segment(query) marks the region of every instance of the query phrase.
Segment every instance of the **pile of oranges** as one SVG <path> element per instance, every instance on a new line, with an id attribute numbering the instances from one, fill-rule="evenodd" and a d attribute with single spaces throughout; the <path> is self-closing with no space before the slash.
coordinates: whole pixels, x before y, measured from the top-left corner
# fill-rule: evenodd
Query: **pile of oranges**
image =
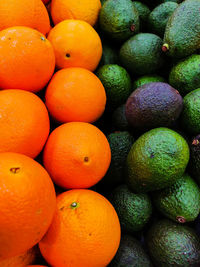
<path id="1" fill-rule="evenodd" d="M 105 90 L 101 82 L 94 73 L 102 56 L 102 47 L 101 40 L 94 28 L 101 6 L 100 0 L 42 0 L 0 0 L 0 212 L 0 267 L 13 267 L 32 266 L 42 255 L 46 265 L 57 267 L 79 266 L 84 267 L 107 266 L 114 256 L 120 243 L 120 224 L 116 213 L 113 207 L 107 199 L 98 193 L 89 189 L 103 178 L 109 167 L 111 159 L 111 153 L 108 141 L 103 133 L 97 127 L 91 124 L 100 118 L 104 111 L 106 103 L 106 95 Z"/>

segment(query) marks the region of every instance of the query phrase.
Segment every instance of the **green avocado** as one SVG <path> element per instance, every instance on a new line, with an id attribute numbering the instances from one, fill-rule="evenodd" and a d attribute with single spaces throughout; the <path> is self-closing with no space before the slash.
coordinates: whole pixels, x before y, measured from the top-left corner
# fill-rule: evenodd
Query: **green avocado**
<path id="1" fill-rule="evenodd" d="M 140 136 L 135 142 L 132 146 L 127 158 L 127 173 L 126 180 L 128 185 L 132 191 L 137 192 L 145 192 L 157 190 L 165 188 L 170 186 L 174 184 L 184 173 L 188 163 L 189 159 L 189 149 L 188 145 L 186 141 L 181 135 L 174 131 L 170 129 L 162 127 L 164 128 L 156 128 L 149 131 Z"/>
<path id="2" fill-rule="evenodd" d="M 154 34 L 150 33 L 139 33 L 132 37 L 122 45 L 121 50 L 120 48 L 119 58 L 122 65 L 133 74 L 143 75 L 150 74 L 154 73 L 163 66 L 164 62 L 164 56 L 161 49 L 162 47 L 162 39 L 158 36 Z"/>
<path id="3" fill-rule="evenodd" d="M 181 178 L 176 181 L 176 183 L 171 186 L 160 191 L 157 191 L 152 194 L 153 200 L 155 205 L 160 212 L 167 217 L 177 222 L 182 223 L 193 221 L 196 219 L 200 211 L 200 190 L 198 186 L 192 178 L 188 174 L 184 174 Z"/>
<path id="4" fill-rule="evenodd" d="M 126 110 L 125 112 L 127 120 L 130 126 L 137 130 L 143 131 L 162 126 L 168 127 L 173 125 L 178 118 L 182 110 L 183 104 L 182 98 L 178 91 L 173 88 L 169 84 L 160 82 L 152 82 L 139 87 L 130 95 L 126 103 Z"/>
<path id="5" fill-rule="evenodd" d="M 124 170 L 127 156 L 129 152 L 134 141 L 133 137 L 129 132 L 126 131 L 122 132 L 115 132 L 108 135 L 107 138 L 110 145 L 111 151 L 111 163 L 109 168 L 105 176 L 101 182 L 110 187 L 113 187 L 120 184 L 121 183 L 123 183 L 124 177 Z"/>
<path id="6" fill-rule="evenodd" d="M 103 5 L 100 11 L 99 20 L 99 22 L 100 28 L 103 34 L 112 40 L 121 42 L 126 40 L 139 31 L 139 15 L 137 10 L 134 6 L 131 0 L 107 0 Z"/>
<path id="7" fill-rule="evenodd" d="M 139 77 L 135 82 L 134 80 L 133 86 L 133 90 L 134 90 L 145 84 L 153 82 L 165 82 L 165 79 L 163 77 L 156 75 L 147 75 L 145 76 Z"/>
<path id="8" fill-rule="evenodd" d="M 143 193 L 137 194 L 133 193 L 127 186 L 128 185 L 120 185 L 112 191 L 108 197 L 108 198 L 114 207 L 118 215 L 120 222 L 121 227 L 123 231 L 129 233 L 133 233 L 141 230 L 146 224 L 149 220 L 151 216 L 152 210 L 151 200 L 147 194 L 141 194 Z"/>
<path id="9" fill-rule="evenodd" d="M 200 240 L 192 228 L 185 226 L 177 224 L 168 220 L 161 220 L 153 225 L 149 231 L 147 237 L 147 242 L 148 250 L 155 267 L 170 267 L 174 266 L 179 267 L 196 267 L 200 266 Z"/>
<path id="10" fill-rule="evenodd" d="M 164 34 L 167 22 L 169 18 L 177 7 L 178 7 L 178 4 L 174 2 L 167 2 L 159 5 L 151 12 L 148 18 L 148 24 L 149 28 L 153 33 L 157 34 L 162 37 L 164 36 Z"/>
<path id="11" fill-rule="evenodd" d="M 162 49 L 171 57 L 176 58 L 183 58 L 192 54 L 196 52 L 200 47 L 200 41 L 199 43 L 200 35 L 200 17 L 199 13 L 200 7 L 200 0 L 186 0 L 180 4 L 176 9 L 168 20 L 164 36 L 164 40 Z"/>
<path id="12" fill-rule="evenodd" d="M 116 254 L 112 261 L 109 265 L 109 267 L 152 267 L 149 256 L 147 254 L 144 250 L 139 241 L 130 235 L 126 234 L 122 234 L 121 238 L 120 245 Z"/>
<path id="13" fill-rule="evenodd" d="M 175 65 L 171 70 L 169 76 L 169 81 L 170 85 L 177 89 L 180 93 L 183 96 L 192 91 L 200 87 L 200 55 L 194 54 L 182 60 Z"/>
<path id="14" fill-rule="evenodd" d="M 150 10 L 148 6 L 141 2 L 137 1 L 133 1 L 133 4 L 134 6 L 137 10 L 139 14 L 140 26 L 140 31 L 142 31 L 147 28 L 148 17 L 151 11 Z"/>
<path id="15" fill-rule="evenodd" d="M 107 97 L 107 103 L 110 108 L 115 108 L 125 103 L 132 90 L 131 78 L 127 71 L 122 67 L 116 64 L 109 64 L 101 67 L 99 69 L 96 74 L 101 81 L 105 89 Z"/>
<path id="16" fill-rule="evenodd" d="M 183 110 L 180 118 L 182 127 L 185 131 L 193 135 L 197 135 L 200 131 L 200 88 L 197 89 L 192 91 L 186 95 L 183 99 Z"/>

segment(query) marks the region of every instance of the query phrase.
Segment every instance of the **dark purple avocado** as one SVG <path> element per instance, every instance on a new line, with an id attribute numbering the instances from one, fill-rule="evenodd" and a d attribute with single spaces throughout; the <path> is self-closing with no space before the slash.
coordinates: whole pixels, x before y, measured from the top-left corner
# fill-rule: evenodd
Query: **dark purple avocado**
<path id="1" fill-rule="evenodd" d="M 161 127 L 168 127 L 172 126 L 179 117 L 183 107 L 183 100 L 181 96 L 178 91 L 166 83 L 160 82 L 153 82 L 144 85 L 136 89 L 129 97 L 126 103 L 126 108 L 125 112 L 127 120 L 130 126 L 138 130 L 148 130 L 152 128 Z"/>

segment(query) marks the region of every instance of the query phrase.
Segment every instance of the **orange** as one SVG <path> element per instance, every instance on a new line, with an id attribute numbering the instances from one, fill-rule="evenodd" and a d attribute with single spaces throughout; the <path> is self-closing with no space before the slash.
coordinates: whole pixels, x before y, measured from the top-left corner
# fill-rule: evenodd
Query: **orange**
<path id="1" fill-rule="evenodd" d="M 44 168 L 38 163 L 32 159 L 24 155 L 16 153 L 11 153 L 0 153 L 0 208 L 1 212 L 0 221 L 0 260 L 16 256 L 26 251 L 39 242 L 46 232 L 49 227 L 53 217 L 56 205 L 56 199 L 54 186 L 50 177 Z"/>
<path id="2" fill-rule="evenodd" d="M 14 88 L 26 90 L 36 92 L 44 88 L 50 79 L 54 71 L 55 65 L 55 57 L 52 45 L 50 43 L 41 33 L 33 29 L 26 27 L 19 26 L 6 29 L 0 32 L 0 88 L 6 89 L 10 89 Z"/>
<path id="3" fill-rule="evenodd" d="M 80 67 L 85 68 L 91 71 L 94 71 L 98 65 L 102 55 L 102 46 L 100 38 L 96 31 L 86 22 L 78 20 L 65 20 L 56 25 L 50 32 L 48 36 L 48 39 L 52 44 L 54 48 L 56 59 L 56 64 L 57 68 Z"/>
<path id="4" fill-rule="evenodd" d="M 38 248 L 39 247 L 35 246 L 34 247 L 30 249 L 24 253 L 20 255 L 6 259 L 2 261 L 0 261 L 0 266 L 3 267 L 23 267 L 29 265 L 27 264 L 32 264 L 36 261 L 38 254 Z"/>
<path id="5" fill-rule="evenodd" d="M 103 113 L 105 108 L 106 102 L 106 95 L 105 90 L 101 82 L 96 75 L 89 71 L 85 69 L 81 68 L 67 68 L 59 71 L 54 75 L 47 88 L 45 99 L 47 99 L 45 103 L 49 111 L 53 118 L 59 122 L 69 122 L 76 121 L 89 122 L 93 122 L 97 120 Z"/>
<path id="6" fill-rule="evenodd" d="M 69 19 L 75 19 L 82 20 L 87 22 L 93 26 L 96 24 L 101 7 L 101 1 L 99 0 L 75 0 L 77 1 L 71 0 L 52 0 L 51 7 L 51 15 L 54 22 L 54 24 L 56 24 L 64 20 Z"/>
<path id="7" fill-rule="evenodd" d="M 41 0 L 1 0 L 0 3 L 0 30 L 14 26 L 25 26 L 36 29 L 45 35 L 49 32 L 50 28 L 50 22 L 48 13 L 44 5 Z"/>
<path id="8" fill-rule="evenodd" d="M 48 112 L 44 104 L 39 97 L 34 94 L 33 93 L 21 90 L 4 90 L 0 91 L 0 152 L 14 152 L 21 153 L 34 158 L 40 153 L 46 141 L 49 134 L 50 126 Z"/>
<path id="9" fill-rule="evenodd" d="M 104 134 L 96 127 L 88 123 L 80 122 L 72 122 L 61 125 L 51 133 L 44 149 L 44 153 L 43 157 L 44 161 L 44 165 L 54 182 L 64 188 L 87 188 L 92 186 L 98 182 L 105 174 L 110 164 L 111 158 L 111 153 L 109 144 Z"/>
<path id="10" fill-rule="evenodd" d="M 48 266 L 40 265 L 28 265 L 25 267 L 46 267 Z M 17 266 L 16 265 L 16 267 L 17 267 Z"/>
<path id="11" fill-rule="evenodd" d="M 119 246 L 120 240 L 120 223 L 116 211 L 108 200 L 100 194 L 90 190 L 82 189 L 78 189 L 65 192 L 57 196 L 57 208 L 51 225 L 44 238 L 40 241 L 39 245 L 42 255 L 51 266 L 62 267 L 103 267 L 107 266 L 114 256 Z"/>

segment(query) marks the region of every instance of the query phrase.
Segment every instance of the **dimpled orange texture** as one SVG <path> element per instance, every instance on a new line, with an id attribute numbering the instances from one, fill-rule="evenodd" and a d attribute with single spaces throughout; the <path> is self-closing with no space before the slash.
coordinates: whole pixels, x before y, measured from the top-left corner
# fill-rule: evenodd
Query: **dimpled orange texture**
<path id="1" fill-rule="evenodd" d="M 37 92 L 44 88 L 50 79 L 53 74 L 55 66 L 55 57 L 53 48 L 51 44 L 45 37 L 45 36 L 36 30 L 27 27 L 17 26 L 16 27 L 8 28 L 0 32 L 0 89 L 10 89 L 14 88 L 21 89 L 34 92 Z"/>
<path id="2" fill-rule="evenodd" d="M 106 267 L 112 259 L 117 251 L 120 241 L 121 233 L 119 220 L 116 211 L 108 200 L 98 193 L 91 190 L 81 189 L 66 191 L 57 197 L 57 209 L 52 223 L 48 231 L 39 244 L 42 255 L 51 266 L 64 267 L 72 266 L 81 267 Z"/>
<path id="3" fill-rule="evenodd" d="M 75 0 L 77 1 L 71 0 L 52 0 L 51 7 L 51 15 L 54 22 L 56 24 L 64 20 L 69 19 L 77 19 L 85 21 L 94 26 L 98 19 L 98 17 L 101 7 L 101 1 L 99 0 Z"/>
<path id="4" fill-rule="evenodd" d="M 59 71 L 54 75 L 49 84 L 46 91 L 45 99 L 46 99 L 45 103 L 52 117 L 57 121 L 62 123 L 76 121 L 89 122 L 93 122 L 97 120 L 103 113 L 105 108 L 106 102 L 106 95 L 105 90 L 101 82 L 98 77 L 91 72 L 85 69 L 81 68 L 67 68 Z"/>
<path id="5" fill-rule="evenodd" d="M 0 266 L 3 267 L 24 267 L 28 265 L 28 264 L 32 264 L 36 261 L 38 254 L 38 248 L 39 247 L 35 246 L 34 247 L 30 249 L 24 253 L 17 256 L 6 259 L 2 261 L 0 261 Z"/>
<path id="6" fill-rule="evenodd" d="M 40 153 L 48 137 L 50 129 L 50 125 L 48 112 L 45 105 L 40 98 L 33 93 L 21 90 L 4 90 L 0 91 L 0 152 L 14 152 L 21 153 L 34 158 Z"/>
<path id="7" fill-rule="evenodd" d="M 25 26 L 36 29 L 37 30 L 46 35 L 49 32 L 50 28 L 50 21 L 48 13 L 44 5 L 41 0 L 1 0 L 0 3 L 0 30 L 1 30 L 14 26 Z"/>
<path id="8" fill-rule="evenodd" d="M 111 153 L 109 144 L 104 134 L 96 127 L 88 123 L 80 122 L 71 122 L 62 125 L 55 129 L 50 135 L 44 148 L 43 161 L 44 165 L 54 182 L 64 188 L 88 188 L 94 185 L 103 178 L 109 167 L 111 159 Z"/>
<path id="9" fill-rule="evenodd" d="M 24 155 L 16 153 L 0 153 L 0 208 L 1 212 L 0 221 L 0 236 L 1 240 L 0 245 L 0 260 L 19 255 L 32 247 L 38 243 L 44 235 L 48 229 L 52 220 L 56 206 L 56 198 L 54 186 L 50 177 L 46 170 L 37 162 L 30 158 Z"/>
<path id="10" fill-rule="evenodd" d="M 72 67 L 81 67 L 89 70 L 94 71 L 98 65 L 102 55 L 102 45 L 101 40 L 97 32 L 93 29 L 91 25 L 86 22 L 79 20 L 64 20 L 56 25 L 50 32 L 48 36 L 48 39 L 52 44 L 54 48 L 56 59 L 56 65 L 58 69 Z"/>

